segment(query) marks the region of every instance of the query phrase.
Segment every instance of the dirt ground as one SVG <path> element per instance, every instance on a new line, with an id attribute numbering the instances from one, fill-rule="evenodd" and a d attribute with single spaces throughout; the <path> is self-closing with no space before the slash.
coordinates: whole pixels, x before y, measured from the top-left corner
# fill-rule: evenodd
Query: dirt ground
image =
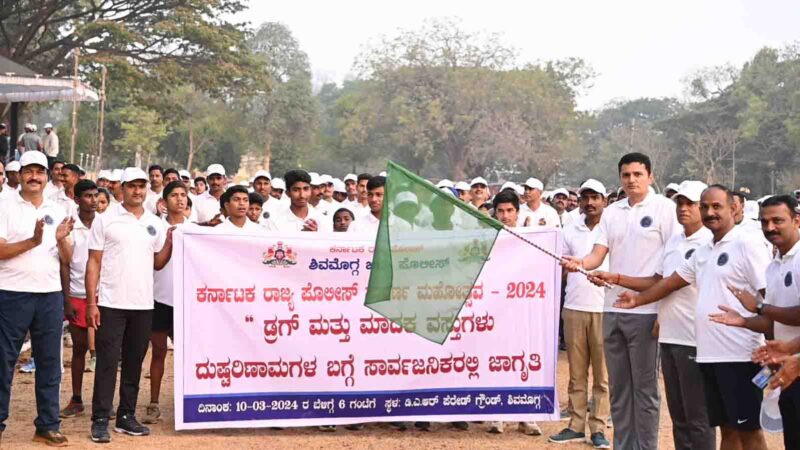
<path id="1" fill-rule="evenodd" d="M 361 431 L 347 431 L 342 428 L 332 433 L 322 432 L 309 428 L 278 430 L 261 429 L 178 432 L 174 431 L 172 399 L 173 392 L 172 359 L 170 352 L 161 398 L 162 422 L 151 426 L 151 435 L 146 437 L 133 437 L 112 433 L 112 443 L 100 447 L 110 449 L 146 449 L 161 448 L 178 449 L 217 448 L 238 449 L 263 448 L 296 450 L 321 448 L 366 449 L 390 448 L 395 449 L 524 449 L 591 449 L 591 445 L 579 443 L 564 445 L 548 443 L 547 436 L 554 434 L 566 426 L 566 422 L 539 422 L 545 436 L 531 437 L 517 432 L 516 427 L 508 426 L 506 433 L 498 435 L 487 433 L 485 424 L 473 424 L 468 432 L 457 431 L 444 425 L 435 424 L 430 432 L 410 429 L 402 433 L 384 424 L 374 424 Z M 40 444 L 32 444 L 33 427 L 32 422 L 35 417 L 35 407 L 33 375 L 16 373 L 12 390 L 11 413 L 2 442 L 3 449 L 45 448 Z M 83 416 L 63 421 L 61 430 L 70 440 L 70 448 L 98 448 L 89 439 L 92 372 L 84 375 L 84 401 L 87 405 L 87 411 Z M 663 379 L 659 449 L 673 449 L 670 420 L 663 394 Z M 562 402 L 565 397 L 568 370 L 565 352 L 559 354 L 558 381 Z M 145 406 L 149 403 L 149 379 L 142 377 L 137 416 L 143 418 Z M 61 395 L 63 408 L 71 395 L 70 374 L 68 368 L 63 377 Z M 783 448 L 781 434 L 767 436 L 770 450 Z M 65 359 L 69 361 L 71 350 L 65 348 Z M 614 429 L 608 429 L 606 435 L 611 440 Z M 149 354 L 144 366 L 149 367 Z"/>

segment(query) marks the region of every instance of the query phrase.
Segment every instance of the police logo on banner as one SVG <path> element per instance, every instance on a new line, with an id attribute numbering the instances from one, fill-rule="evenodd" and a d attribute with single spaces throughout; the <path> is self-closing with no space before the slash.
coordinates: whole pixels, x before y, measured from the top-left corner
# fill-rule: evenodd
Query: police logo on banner
<path id="1" fill-rule="evenodd" d="M 689 249 L 685 254 L 684 256 L 686 260 L 690 259 L 693 254 L 695 250 L 696 249 Z"/>
<path id="2" fill-rule="evenodd" d="M 653 222 L 653 220 L 650 216 L 646 216 L 641 219 L 640 224 L 642 227 L 647 228 L 651 226 Z"/>
<path id="3" fill-rule="evenodd" d="M 792 272 L 787 272 L 784 278 L 784 284 L 786 287 L 790 287 L 791 286 L 793 281 Z"/>
<path id="4" fill-rule="evenodd" d="M 723 266 L 728 262 L 729 258 L 728 254 L 727 253 L 723 253 L 719 255 L 717 262 L 718 266 Z"/>
<path id="5" fill-rule="evenodd" d="M 54 219 L 49 215 L 44 215 L 43 219 L 45 224 L 47 225 L 51 225 L 54 223 Z"/>
<path id="6" fill-rule="evenodd" d="M 156 234 L 156 230 L 154 226 L 152 225 L 148 225 L 147 230 L 147 231 L 151 236 L 155 236 Z"/>

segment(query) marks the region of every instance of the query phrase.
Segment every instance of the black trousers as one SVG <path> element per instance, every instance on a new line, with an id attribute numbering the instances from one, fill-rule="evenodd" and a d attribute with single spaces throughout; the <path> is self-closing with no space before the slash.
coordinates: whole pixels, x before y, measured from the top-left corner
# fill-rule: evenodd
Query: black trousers
<path id="1" fill-rule="evenodd" d="M 134 415 L 136 408 L 142 364 L 148 348 L 152 325 L 153 310 L 126 310 L 99 306 L 101 324 L 95 335 L 96 357 L 96 369 L 92 405 L 92 420 L 109 418 L 113 400 L 117 377 L 117 370 L 121 356 L 121 377 L 119 393 L 120 400 L 116 416 Z"/>
<path id="2" fill-rule="evenodd" d="M 796 381 L 784 391 L 782 391 L 779 400 L 779 407 L 782 417 L 784 440 L 785 449 L 796 449 L 800 448 L 800 381 Z"/>

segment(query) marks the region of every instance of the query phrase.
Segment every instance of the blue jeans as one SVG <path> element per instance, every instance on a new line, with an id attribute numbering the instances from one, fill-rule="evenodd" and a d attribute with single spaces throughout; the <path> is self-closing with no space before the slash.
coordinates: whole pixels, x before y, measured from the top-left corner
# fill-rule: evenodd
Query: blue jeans
<path id="1" fill-rule="evenodd" d="M 35 382 L 35 392 L 37 407 L 37 418 L 33 421 L 38 431 L 59 431 L 59 397 L 61 377 L 60 349 L 62 344 L 63 296 L 61 292 L 43 293 L 26 293 L 0 290 L 0 431 L 5 429 L 5 421 L 9 415 L 10 394 L 14 370 L 26 333 L 30 331 L 33 355 L 36 361 Z"/>

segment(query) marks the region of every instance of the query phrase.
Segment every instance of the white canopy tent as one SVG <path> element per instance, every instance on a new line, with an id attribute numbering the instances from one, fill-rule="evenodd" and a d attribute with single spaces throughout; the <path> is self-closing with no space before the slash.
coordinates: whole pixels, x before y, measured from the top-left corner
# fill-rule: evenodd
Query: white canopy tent
<path id="1" fill-rule="evenodd" d="M 0 55 L 0 103 L 36 102 L 53 101 L 99 101 L 98 93 L 85 84 L 69 78 L 46 77 L 35 73 L 30 69 Z"/>

